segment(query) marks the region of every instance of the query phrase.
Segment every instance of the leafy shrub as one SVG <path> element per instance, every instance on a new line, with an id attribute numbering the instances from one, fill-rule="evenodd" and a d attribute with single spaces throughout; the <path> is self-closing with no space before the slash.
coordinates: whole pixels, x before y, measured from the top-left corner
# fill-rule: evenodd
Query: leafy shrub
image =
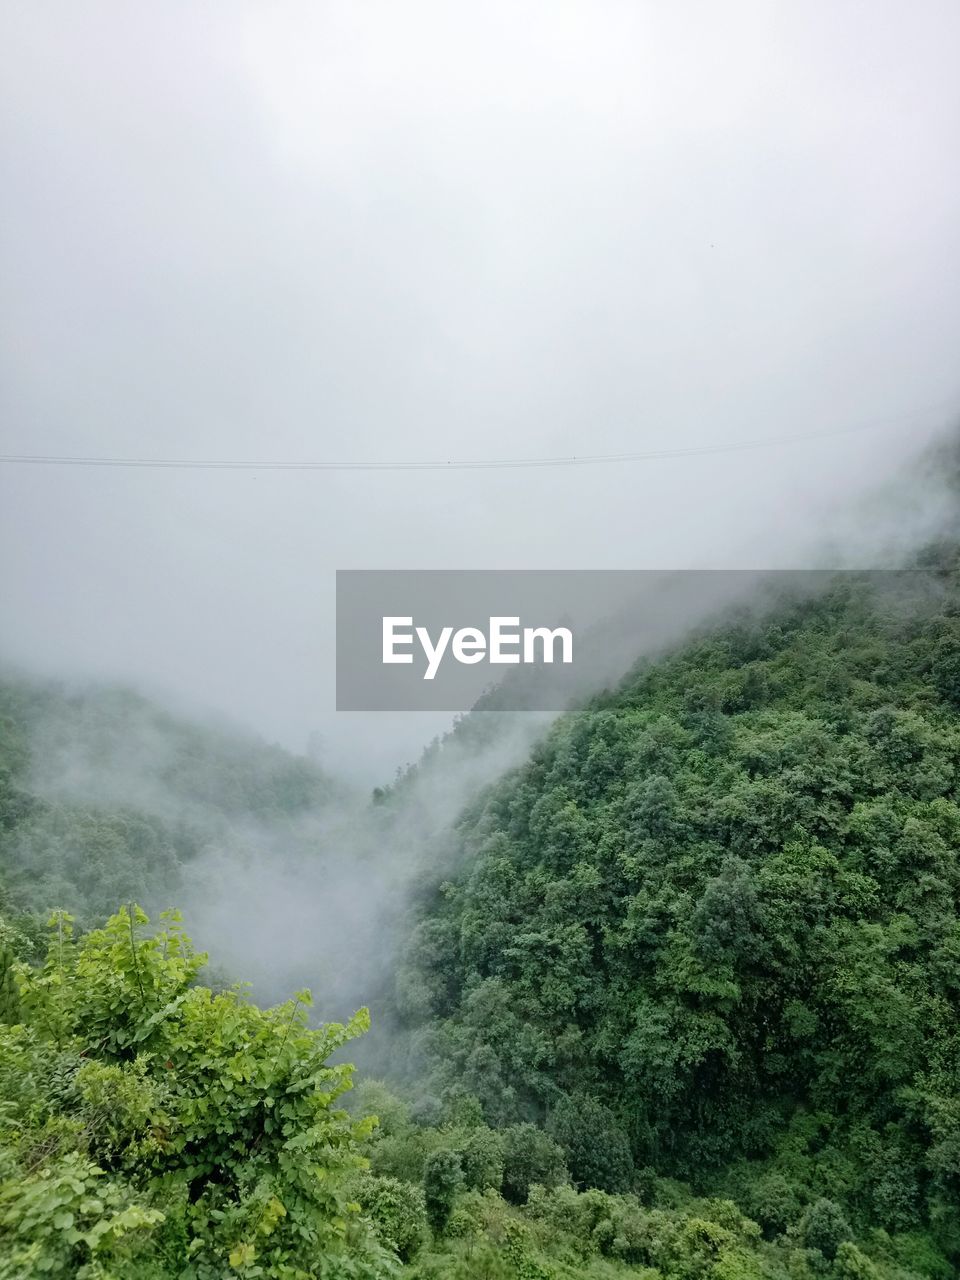
<path id="1" fill-rule="evenodd" d="M 839 1243 L 835 1258 L 835 1273 L 844 1280 L 878 1280 L 879 1274 L 877 1267 L 856 1245 L 849 1241 Z"/>
<path id="2" fill-rule="evenodd" d="M 506 1128 L 502 1133 L 503 1147 L 503 1176 L 502 1187 L 505 1198 L 515 1204 L 526 1203 L 531 1185 L 538 1184 L 549 1188 L 566 1181 L 568 1176 L 562 1149 L 551 1137 L 532 1124 L 525 1123 Z"/>
<path id="3" fill-rule="evenodd" d="M 12 944 L 7 937 L 0 935 L 0 1022 L 11 1024 L 18 1022 L 20 1015 L 20 1005 L 19 994 L 15 978 L 14 967 L 16 958 Z"/>
<path id="4" fill-rule="evenodd" d="M 62 1155 L 30 1175 L 5 1180 L 0 1191 L 0 1278 L 14 1280 L 33 1275 L 65 1276 L 110 1274 L 116 1266 L 132 1278 L 139 1258 L 149 1268 L 151 1230 L 164 1220 L 163 1212 L 145 1205 L 141 1196 L 132 1188 L 107 1178 L 102 1170 L 75 1152 Z"/>
<path id="5" fill-rule="evenodd" d="M 459 1156 L 453 1151 L 441 1150 L 433 1153 L 428 1157 L 425 1165 L 423 1187 L 427 1219 L 432 1230 L 436 1236 L 442 1236 L 450 1217 L 456 1195 L 464 1183 Z"/>
<path id="6" fill-rule="evenodd" d="M 744 1201 L 744 1207 L 749 1216 L 759 1223 L 768 1239 L 784 1232 L 790 1224 L 798 1220 L 802 1211 L 802 1205 L 796 1190 L 784 1175 L 770 1173 L 755 1179 L 749 1184 Z"/>
<path id="7" fill-rule="evenodd" d="M 502 1185 L 504 1170 L 504 1151 L 503 1140 L 499 1133 L 485 1126 L 480 1126 L 469 1131 L 457 1145 L 466 1188 L 482 1191 L 488 1189 L 499 1191 Z"/>
<path id="8" fill-rule="evenodd" d="M 363 1174 L 357 1185 L 357 1198 L 373 1223 L 378 1238 L 382 1244 L 396 1254 L 403 1261 L 408 1261 L 419 1250 L 427 1223 L 424 1195 L 420 1188 L 394 1178 Z"/>
<path id="9" fill-rule="evenodd" d="M 470 1239 L 478 1236 L 482 1229 L 481 1224 L 476 1217 L 466 1208 L 462 1205 L 456 1205 L 452 1210 L 445 1229 L 445 1234 L 452 1239 Z"/>
<path id="10" fill-rule="evenodd" d="M 549 1117 L 548 1131 L 563 1151 L 571 1178 L 578 1187 L 598 1188 L 613 1193 L 627 1190 L 631 1184 L 634 1166 L 627 1138 L 611 1112 L 596 1099 L 588 1096 L 569 1097 L 564 1096 Z"/>
<path id="11" fill-rule="evenodd" d="M 851 1229 L 840 1207 L 834 1202 L 826 1198 L 820 1198 L 808 1207 L 804 1213 L 800 1223 L 800 1239 L 806 1248 L 819 1250 L 828 1260 L 833 1260 L 841 1244 L 852 1239 Z"/>
<path id="12" fill-rule="evenodd" d="M 54 914 L 47 957 L 39 970 L 20 968 L 18 993 L 29 1026 L 0 1028 L 0 1146 L 7 1154 L 0 1194 L 0 1264 L 13 1276 L 43 1270 L 68 1276 L 81 1267 L 136 1255 L 138 1279 L 162 1260 L 167 1273 L 199 1280 L 218 1280 L 227 1269 L 260 1277 L 325 1276 L 334 1260 L 357 1280 L 388 1275 L 389 1263 L 346 1193 L 346 1178 L 363 1164 L 358 1145 L 371 1130 L 368 1121 L 353 1122 L 332 1104 L 351 1085 L 350 1065 L 327 1066 L 326 1058 L 368 1024 L 363 1010 L 348 1025 L 307 1026 L 308 992 L 275 1009 L 259 1010 L 239 990 L 216 994 L 194 983 L 203 958 L 194 952 L 174 916 L 165 917 L 154 936 L 141 936 L 147 917 L 132 907 L 74 944 L 69 916 Z M 106 1262 L 90 1278 L 113 1275 Z M 172 1205 L 170 1230 L 161 1228 Z"/>

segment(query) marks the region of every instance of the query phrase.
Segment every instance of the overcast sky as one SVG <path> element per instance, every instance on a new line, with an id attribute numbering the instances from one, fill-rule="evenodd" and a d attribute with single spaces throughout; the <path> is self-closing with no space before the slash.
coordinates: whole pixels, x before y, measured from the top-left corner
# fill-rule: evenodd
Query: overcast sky
<path id="1" fill-rule="evenodd" d="M 956 414 L 960 341 L 960 9 L 955 0 L 785 2 L 379 3 L 93 3 L 5 0 L 0 31 L 2 190 L 2 453 L 373 462 L 612 453 L 766 439 L 770 448 L 627 464 L 523 471 L 326 473 L 114 470 L 0 465 L 0 649 L 41 672 L 131 679 L 189 704 L 217 709 L 298 750 L 319 727 L 339 764 L 373 774 L 412 754 L 430 724 L 333 717 L 333 571 L 338 568 L 755 566 L 803 562 L 818 535 L 895 472 Z M 784 436 L 862 424 L 870 430 L 778 446 Z"/>

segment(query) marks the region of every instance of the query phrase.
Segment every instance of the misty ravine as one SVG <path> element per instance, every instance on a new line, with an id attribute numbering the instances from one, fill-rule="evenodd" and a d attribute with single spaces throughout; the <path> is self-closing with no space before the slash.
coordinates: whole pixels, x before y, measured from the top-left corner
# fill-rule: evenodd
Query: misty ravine
<path id="1" fill-rule="evenodd" d="M 0 18 L 0 1280 L 957 1280 L 960 1272 L 960 9 L 957 0 L 686 0 L 405 0 L 5 1 Z"/>
<path id="2" fill-rule="evenodd" d="M 837 575 L 811 591 L 678 624 L 677 637 L 556 721 L 479 706 L 392 783 L 361 794 L 309 762 L 225 727 L 186 722 L 127 689 L 52 685 L 9 672 L 0 688 L 3 905 L 0 1060 L 10 1119 L 4 1150 L 22 1171 L 0 1214 L 15 1257 L 37 1256 L 49 1272 L 86 1246 L 119 1276 L 177 1275 L 186 1240 L 197 1277 L 283 1266 L 306 1250 L 360 1276 L 475 1275 L 797 1277 L 864 1275 L 903 1280 L 951 1275 L 960 1237 L 956 1210 L 958 919 L 960 824 L 960 551 L 942 541 L 902 575 Z M 331 1190 L 303 1198 L 309 1166 L 324 1165 Z M 345 1113 L 332 1101 L 351 1084 L 348 1059 L 361 1067 Z M 195 955 L 172 905 L 210 955 Z"/>

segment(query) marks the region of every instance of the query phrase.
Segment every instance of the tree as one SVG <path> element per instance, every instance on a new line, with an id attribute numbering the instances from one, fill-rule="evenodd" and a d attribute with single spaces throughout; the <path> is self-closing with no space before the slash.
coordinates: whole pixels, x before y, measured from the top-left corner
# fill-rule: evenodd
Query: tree
<path id="1" fill-rule="evenodd" d="M 432 1153 L 426 1160 L 423 1188 L 427 1219 L 435 1236 L 441 1236 L 449 1220 L 457 1193 L 463 1185 L 463 1176 L 459 1156 L 451 1150 L 442 1150 Z"/>
<path id="2" fill-rule="evenodd" d="M 372 1221 L 378 1237 L 383 1244 L 405 1262 L 410 1260 L 419 1250 L 427 1223 L 424 1193 L 420 1188 L 396 1178 L 364 1174 L 358 1183 L 357 1198 Z"/>
<path id="3" fill-rule="evenodd" d="M 96 1260 L 110 1238 L 135 1227 L 149 1256 L 168 1255 L 169 1273 L 180 1275 L 189 1263 L 196 1280 L 212 1280 L 229 1270 L 269 1277 L 319 1277 L 339 1257 L 357 1280 L 386 1276 L 390 1266 L 348 1193 L 349 1178 L 365 1164 L 359 1148 L 373 1121 L 353 1121 L 333 1104 L 351 1085 L 352 1066 L 327 1064 L 328 1057 L 369 1025 L 363 1009 L 347 1025 L 308 1026 L 309 992 L 274 1009 L 260 1010 L 238 989 L 216 994 L 194 982 L 204 957 L 195 953 L 174 915 L 164 916 L 155 934 L 142 936 L 148 920 L 133 906 L 74 943 L 64 913 L 53 916 L 48 957 L 41 968 L 21 973 L 21 1001 L 27 1025 L 0 1029 L 0 1081 L 3 1087 L 6 1159 L 0 1191 L 0 1264 L 24 1268 L 36 1238 L 47 1179 L 62 1179 L 71 1187 L 104 1177 L 109 1196 L 84 1192 L 82 1223 L 73 1208 L 56 1214 L 67 1234 L 69 1265 L 51 1264 L 66 1276 Z M 143 1256 L 135 1275 L 152 1274 Z M 97 1200 L 112 1207 L 97 1218 Z M 36 1170 L 38 1143 L 44 1163 Z"/>
<path id="4" fill-rule="evenodd" d="M 526 1203 L 531 1185 L 537 1184 L 549 1188 L 566 1181 L 568 1176 L 562 1149 L 549 1135 L 530 1123 L 524 1123 L 503 1129 L 503 1179 L 502 1188 L 504 1197 L 515 1204 Z"/>
<path id="5" fill-rule="evenodd" d="M 800 1237 L 805 1247 L 818 1250 L 830 1261 L 834 1259 L 841 1244 L 852 1239 L 851 1229 L 840 1207 L 834 1202 L 826 1198 L 820 1198 L 808 1207 L 800 1221 Z"/>
<path id="6" fill-rule="evenodd" d="M 580 1095 L 562 1097 L 552 1112 L 548 1122 L 548 1131 L 563 1151 L 571 1177 L 576 1186 L 614 1192 L 626 1191 L 631 1183 L 634 1165 L 628 1140 L 613 1114 L 595 1098 Z"/>
<path id="7" fill-rule="evenodd" d="M 19 1020 L 20 1012 L 20 999 L 14 971 L 15 957 L 13 950 L 8 940 L 0 935 L 0 1023 L 12 1024 Z"/>

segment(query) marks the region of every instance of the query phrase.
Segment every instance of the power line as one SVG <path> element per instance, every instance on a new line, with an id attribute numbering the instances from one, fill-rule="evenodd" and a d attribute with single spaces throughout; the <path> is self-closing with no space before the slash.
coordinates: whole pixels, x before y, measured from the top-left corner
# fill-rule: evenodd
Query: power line
<path id="1" fill-rule="evenodd" d="M 611 454 L 499 459 L 380 462 L 313 462 L 234 460 L 8 454 L 0 455 L 0 463 L 27 465 L 155 469 L 311 471 L 405 471 L 515 469 L 639 462 L 752 450 L 858 433 L 896 424 L 905 420 L 901 417 L 866 422 L 851 426 L 799 433 L 782 436 L 703 445 Z"/>

